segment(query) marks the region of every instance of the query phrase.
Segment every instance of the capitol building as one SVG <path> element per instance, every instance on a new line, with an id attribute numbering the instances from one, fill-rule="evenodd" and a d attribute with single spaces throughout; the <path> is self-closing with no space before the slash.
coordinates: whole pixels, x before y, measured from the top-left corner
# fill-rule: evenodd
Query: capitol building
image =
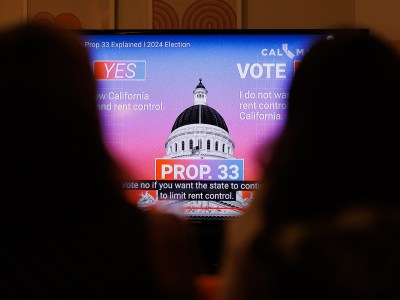
<path id="1" fill-rule="evenodd" d="M 233 153 L 235 145 L 230 137 L 228 128 L 222 116 L 214 109 L 207 105 L 207 91 L 200 77 L 199 82 L 193 92 L 194 96 L 194 104 L 180 113 L 173 125 L 170 135 L 165 144 L 166 154 L 165 158 L 194 159 L 234 159 Z"/>
<path id="2" fill-rule="evenodd" d="M 174 123 L 170 134 L 165 144 L 166 154 L 163 158 L 178 159 L 235 159 L 234 154 L 235 145 L 229 134 L 228 127 L 224 119 L 219 112 L 207 104 L 207 96 L 208 92 L 200 78 L 198 83 L 193 92 L 194 98 L 194 103 L 179 114 Z M 250 199 L 242 198 L 242 192 L 238 191 L 236 195 L 236 201 L 170 201 L 169 204 L 175 204 L 185 209 L 185 215 L 188 216 L 204 217 L 211 216 L 227 217 L 241 214 L 241 208 L 246 207 Z"/>

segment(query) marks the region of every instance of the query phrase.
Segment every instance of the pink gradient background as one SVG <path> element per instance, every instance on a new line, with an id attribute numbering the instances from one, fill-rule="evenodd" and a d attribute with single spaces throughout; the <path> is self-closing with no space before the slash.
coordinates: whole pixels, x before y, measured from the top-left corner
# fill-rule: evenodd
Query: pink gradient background
<path id="1" fill-rule="evenodd" d="M 248 102 L 265 103 L 273 102 L 286 103 L 287 99 L 240 99 L 240 92 L 287 93 L 294 70 L 294 61 L 302 59 L 302 54 L 291 58 L 279 52 L 285 42 L 294 53 L 298 49 L 307 50 L 314 39 L 316 35 L 252 34 L 211 34 L 207 35 L 171 34 L 132 34 L 128 35 L 88 35 L 83 37 L 84 41 L 95 42 L 101 45 L 107 42 L 142 42 L 142 47 L 135 48 L 87 47 L 91 54 L 93 60 L 146 60 L 146 80 L 116 80 L 98 81 L 98 93 L 107 95 L 109 91 L 135 93 L 145 93 L 149 95 L 149 100 L 122 100 L 98 99 L 99 104 L 163 104 L 163 111 L 100 110 L 105 143 L 115 157 L 123 163 L 134 179 L 141 180 L 153 180 L 155 176 L 155 158 L 162 158 L 166 155 L 165 146 L 175 120 L 180 113 L 194 103 L 193 92 L 200 79 L 208 91 L 207 104 L 219 112 L 227 124 L 231 138 L 235 142 L 234 157 L 244 159 L 244 180 L 259 180 L 261 175 L 259 159 L 259 151 L 267 144 L 272 143 L 284 125 L 284 120 L 241 120 L 239 116 L 240 112 L 280 113 L 284 117 L 287 110 L 240 110 L 240 103 Z M 286 79 L 267 78 L 265 75 L 258 79 L 248 77 L 244 79 L 240 78 L 236 63 L 286 63 Z M 182 48 L 165 48 L 165 41 L 190 43 L 190 47 Z M 275 50 L 275 56 L 262 56 L 260 51 L 265 48 Z M 143 47 L 150 41 L 163 44 L 163 47 Z"/>

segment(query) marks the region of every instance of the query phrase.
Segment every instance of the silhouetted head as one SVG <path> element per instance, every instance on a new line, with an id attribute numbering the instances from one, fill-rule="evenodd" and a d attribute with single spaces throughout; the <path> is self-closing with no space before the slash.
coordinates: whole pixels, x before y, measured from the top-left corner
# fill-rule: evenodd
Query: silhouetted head
<path id="1" fill-rule="evenodd" d="M 103 206 L 115 187 L 116 167 L 103 144 L 96 102 L 96 84 L 89 61 L 88 53 L 74 33 L 53 28 L 49 26 L 30 24 L 0 32 L 0 96 L 2 108 L 1 126 L 2 130 L 1 164 L 2 180 L 2 213 L 18 220 L 29 217 L 38 222 L 49 217 L 55 222 L 63 217 L 72 219 L 80 214 L 84 214 Z"/>
<path id="2" fill-rule="evenodd" d="M 398 203 L 400 196 L 400 146 L 397 139 L 400 128 L 400 61 L 396 52 L 376 36 L 356 33 L 350 33 L 330 39 L 318 41 L 305 56 L 295 74 L 290 91 L 287 124 L 277 142 L 269 165 L 266 170 L 266 183 L 268 190 L 267 210 L 271 217 L 281 221 L 286 218 L 300 218 L 327 213 L 353 202 L 383 202 Z"/>

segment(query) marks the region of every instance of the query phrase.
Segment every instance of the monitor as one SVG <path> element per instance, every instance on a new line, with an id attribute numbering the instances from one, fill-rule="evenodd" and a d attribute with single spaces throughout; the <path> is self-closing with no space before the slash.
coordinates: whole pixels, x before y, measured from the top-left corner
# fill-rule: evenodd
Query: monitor
<path id="1" fill-rule="evenodd" d="M 289 87 L 296 68 L 315 40 L 332 38 L 342 29 L 250 30 L 131 30 L 85 31 L 81 33 L 82 42 L 90 54 L 94 74 L 98 83 L 97 100 L 105 144 L 116 159 L 124 165 L 131 176 L 120 183 L 131 202 L 143 210 L 158 208 L 177 213 L 192 221 L 214 221 L 236 218 L 245 212 L 261 185 L 260 151 L 266 151 L 264 146 L 273 142 L 283 128 L 288 107 Z"/>

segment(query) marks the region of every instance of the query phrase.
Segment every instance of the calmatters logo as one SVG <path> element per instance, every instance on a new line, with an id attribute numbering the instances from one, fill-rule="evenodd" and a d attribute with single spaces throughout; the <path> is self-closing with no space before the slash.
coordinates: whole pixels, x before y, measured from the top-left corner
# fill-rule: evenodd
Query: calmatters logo
<path id="1" fill-rule="evenodd" d="M 236 64 L 239 75 L 241 79 L 245 79 L 249 77 L 255 79 L 264 78 L 287 79 L 286 71 L 287 63 L 279 61 L 281 62 L 267 62 L 259 63 L 261 62 L 251 63 L 238 63 Z M 304 56 L 305 50 L 303 49 L 290 50 L 287 43 L 283 43 L 280 48 L 265 48 L 261 49 L 261 55 L 265 57 L 270 57 L 286 56 L 290 58 L 293 62 L 295 72 L 301 60 L 293 59 L 297 56 Z"/>
<path id="2" fill-rule="evenodd" d="M 305 52 L 304 49 L 297 49 L 292 52 L 289 48 L 287 43 L 283 43 L 281 48 L 263 48 L 261 51 L 261 55 L 264 56 L 281 56 L 285 55 L 291 59 L 292 59 L 296 56 L 302 55 L 303 56 Z"/>
<path id="3" fill-rule="evenodd" d="M 145 80 L 146 76 L 146 60 L 131 60 L 127 61 L 93 61 L 94 74 L 95 78 L 99 80 Z"/>

